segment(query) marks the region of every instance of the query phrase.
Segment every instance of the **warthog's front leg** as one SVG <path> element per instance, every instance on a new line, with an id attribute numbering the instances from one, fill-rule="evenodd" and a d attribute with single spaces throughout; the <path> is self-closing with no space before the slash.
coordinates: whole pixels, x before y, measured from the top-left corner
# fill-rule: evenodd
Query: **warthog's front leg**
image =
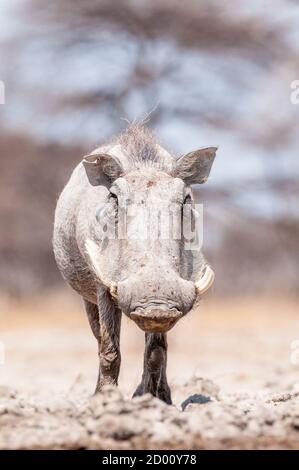
<path id="1" fill-rule="evenodd" d="M 108 294 L 105 294 L 100 297 L 98 306 L 86 301 L 84 301 L 89 322 L 92 330 L 98 342 L 99 364 L 99 373 L 95 393 L 99 392 L 104 385 L 117 385 L 121 360 L 119 345 L 120 339 L 121 311 L 115 307 L 114 303 L 108 298 Z"/>
<path id="2" fill-rule="evenodd" d="M 138 387 L 133 396 L 138 396 L 146 393 L 150 393 L 154 396 L 169 404 L 172 404 L 170 389 L 168 385 L 166 376 L 167 354 L 167 341 L 166 334 L 158 333 L 145 333 L 145 340 L 144 367 L 141 384 Z"/>

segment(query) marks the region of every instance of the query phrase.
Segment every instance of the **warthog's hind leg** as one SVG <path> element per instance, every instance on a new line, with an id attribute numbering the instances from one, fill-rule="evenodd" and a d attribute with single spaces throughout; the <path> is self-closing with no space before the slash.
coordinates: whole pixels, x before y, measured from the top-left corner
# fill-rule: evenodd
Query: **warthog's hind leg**
<path id="1" fill-rule="evenodd" d="M 106 293 L 99 297 L 99 305 L 92 304 L 88 301 L 84 300 L 86 310 L 89 322 L 94 335 L 98 342 L 99 366 L 99 373 L 95 393 L 99 392 L 104 385 L 117 385 L 119 373 L 121 358 L 119 346 L 120 338 L 121 314 L 120 310 L 116 308 L 114 304 L 110 299 Z"/>
<path id="2" fill-rule="evenodd" d="M 146 393 L 150 393 L 168 404 L 172 404 L 170 389 L 167 382 L 166 372 L 167 358 L 167 341 L 166 334 L 158 333 L 145 333 L 144 369 L 141 382 L 134 394 L 133 397 L 142 395 Z"/>

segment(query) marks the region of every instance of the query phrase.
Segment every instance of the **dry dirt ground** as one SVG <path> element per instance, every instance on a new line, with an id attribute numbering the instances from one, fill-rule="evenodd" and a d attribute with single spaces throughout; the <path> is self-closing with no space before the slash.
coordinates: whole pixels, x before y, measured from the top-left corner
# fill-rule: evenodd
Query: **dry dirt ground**
<path id="1" fill-rule="evenodd" d="M 2 300 L 0 304 L 0 339 L 2 346 L 2 363 L 0 367 L 0 449 L 132 449 L 273 448 L 299 448 L 299 340 L 299 314 L 296 301 L 288 299 L 233 300 L 217 301 L 206 299 L 199 310 L 183 320 L 169 333 L 169 359 L 168 374 L 173 396 L 174 406 L 168 406 L 148 395 L 130 400 L 141 376 L 143 348 L 143 334 L 128 320 L 124 319 L 122 329 L 122 365 L 119 389 L 106 389 L 102 394 L 92 396 L 97 374 L 97 356 L 96 343 L 89 329 L 81 304 L 75 296 L 57 294 L 20 303 Z"/>

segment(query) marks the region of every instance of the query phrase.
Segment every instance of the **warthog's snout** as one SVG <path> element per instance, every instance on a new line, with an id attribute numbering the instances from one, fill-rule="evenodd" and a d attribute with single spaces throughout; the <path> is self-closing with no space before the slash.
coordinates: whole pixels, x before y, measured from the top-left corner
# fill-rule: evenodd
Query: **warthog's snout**
<path id="1" fill-rule="evenodd" d="M 139 308 L 129 314 L 129 316 L 143 331 L 148 332 L 152 332 L 163 333 L 169 331 L 183 315 L 183 313 L 174 308 L 170 309 L 165 308 L 156 306 L 158 307 L 153 308 L 149 308 L 145 309 Z"/>
<path id="2" fill-rule="evenodd" d="M 174 273 L 168 273 L 168 276 L 153 277 L 148 282 L 148 277 L 139 273 L 126 279 L 118 283 L 111 283 L 109 287 L 111 295 L 118 304 L 119 308 L 143 330 L 147 332 L 164 333 L 168 331 L 185 315 L 191 310 L 196 299 L 202 295 L 212 284 L 214 277 L 214 273 L 207 264 L 201 274 L 200 272 L 195 282 L 184 280 Z M 159 297 L 156 296 L 159 291 Z"/>

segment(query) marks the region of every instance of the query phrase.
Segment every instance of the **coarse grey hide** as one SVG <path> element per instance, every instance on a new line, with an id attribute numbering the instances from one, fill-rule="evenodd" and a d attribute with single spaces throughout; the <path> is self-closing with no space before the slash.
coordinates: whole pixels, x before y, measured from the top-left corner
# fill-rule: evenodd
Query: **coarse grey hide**
<path id="1" fill-rule="evenodd" d="M 202 222 L 194 202 L 191 185 L 204 183 L 208 178 L 217 150 L 214 146 L 197 150 L 176 158 L 159 145 L 150 131 L 139 125 L 130 127 L 128 131 L 113 141 L 96 149 L 81 161 L 74 170 L 57 203 L 54 226 L 53 245 L 57 265 L 67 283 L 82 296 L 92 330 L 98 342 L 100 368 L 96 391 L 100 391 L 104 384 L 117 384 L 120 364 L 119 338 L 122 313 L 127 315 L 144 331 L 146 336 L 143 377 L 135 395 L 149 392 L 170 404 L 171 397 L 166 377 L 167 331 L 171 329 L 179 319 L 190 312 L 213 282 L 214 273 L 203 257 L 198 240 Z"/>

